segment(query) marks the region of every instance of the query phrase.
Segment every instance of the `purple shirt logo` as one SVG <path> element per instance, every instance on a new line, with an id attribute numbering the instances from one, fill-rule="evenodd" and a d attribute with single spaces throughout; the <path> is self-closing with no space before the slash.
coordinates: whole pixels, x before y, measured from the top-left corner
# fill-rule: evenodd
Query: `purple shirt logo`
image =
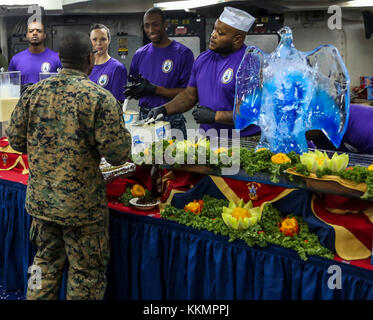
<path id="1" fill-rule="evenodd" d="M 42 62 L 41 68 L 41 72 L 49 72 L 51 68 L 51 66 L 49 62 L 44 62 L 43 64 Z"/>
<path id="2" fill-rule="evenodd" d="M 98 80 L 98 84 L 103 87 L 105 87 L 108 82 L 108 75 L 104 74 L 100 76 Z"/>
<path id="3" fill-rule="evenodd" d="M 173 67 L 173 61 L 169 59 L 168 59 L 164 61 L 162 65 L 162 70 L 164 73 L 168 73 L 172 71 Z"/>
<path id="4" fill-rule="evenodd" d="M 230 83 L 233 77 L 233 73 L 234 73 L 232 68 L 227 68 L 229 69 L 226 69 L 221 79 L 221 81 L 223 84 L 227 84 Z"/>

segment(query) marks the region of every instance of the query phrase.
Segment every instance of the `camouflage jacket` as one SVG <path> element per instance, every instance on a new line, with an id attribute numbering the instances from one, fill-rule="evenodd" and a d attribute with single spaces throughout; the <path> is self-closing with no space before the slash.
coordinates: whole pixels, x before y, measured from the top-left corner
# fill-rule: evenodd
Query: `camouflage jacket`
<path id="1" fill-rule="evenodd" d="M 64 225 L 73 225 L 77 226 L 96 222 L 104 218 L 108 213 L 106 189 L 99 166 L 102 156 L 113 165 L 119 165 L 127 161 L 131 152 L 131 137 L 125 126 L 121 108 L 111 93 L 89 80 L 88 76 L 79 71 L 70 69 L 63 69 L 59 75 L 34 84 L 26 90 L 13 111 L 9 125 L 6 131 L 11 147 L 17 151 L 27 153 L 29 162 L 29 177 L 26 198 L 26 209 L 31 216 Z"/>

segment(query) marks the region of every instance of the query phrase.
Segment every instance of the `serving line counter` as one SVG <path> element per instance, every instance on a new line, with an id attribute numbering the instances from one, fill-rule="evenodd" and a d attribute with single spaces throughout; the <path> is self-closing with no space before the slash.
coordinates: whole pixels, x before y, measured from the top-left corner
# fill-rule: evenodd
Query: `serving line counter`
<path id="1" fill-rule="evenodd" d="M 107 272 L 108 280 L 106 299 L 170 299 L 339 299 L 373 299 L 373 267 L 368 259 L 343 262 L 337 255 L 333 261 L 311 255 L 307 261 L 301 260 L 295 251 L 273 245 L 262 247 L 249 247 L 242 241 L 228 242 L 227 238 L 208 231 L 194 229 L 174 222 L 161 219 L 157 211 L 142 212 L 136 209 L 125 207 L 110 196 L 122 191 L 109 192 L 111 257 Z M 27 180 L 27 175 L 11 171 L 1 171 L 0 180 L 0 283 L 7 290 L 27 289 L 27 269 L 31 264 L 35 251 L 28 239 L 31 218 L 24 209 Z M 328 285 L 335 269 L 328 269 L 332 266 L 337 266 L 341 272 L 341 289 L 330 289 Z M 65 272 L 61 289 L 61 298 L 64 298 L 66 276 Z M 118 188 L 120 181 L 113 182 L 114 188 Z"/>

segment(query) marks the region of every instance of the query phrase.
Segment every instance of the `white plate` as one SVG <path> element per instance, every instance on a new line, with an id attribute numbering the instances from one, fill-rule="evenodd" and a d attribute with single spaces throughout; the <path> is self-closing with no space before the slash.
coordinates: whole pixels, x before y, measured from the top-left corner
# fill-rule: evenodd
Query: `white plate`
<path id="1" fill-rule="evenodd" d="M 160 205 L 160 200 L 157 200 L 157 202 L 153 204 L 148 205 L 146 204 L 137 204 L 137 202 L 139 198 L 134 198 L 129 201 L 129 202 L 138 209 L 141 210 L 150 210 L 157 206 L 159 203 Z"/>

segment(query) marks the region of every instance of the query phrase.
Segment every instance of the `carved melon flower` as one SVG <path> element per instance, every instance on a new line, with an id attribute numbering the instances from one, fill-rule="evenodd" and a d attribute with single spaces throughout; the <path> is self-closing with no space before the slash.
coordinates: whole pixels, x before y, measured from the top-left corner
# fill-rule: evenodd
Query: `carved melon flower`
<path id="1" fill-rule="evenodd" d="M 338 172 L 346 169 L 349 161 L 349 157 L 346 153 L 339 155 L 335 152 L 330 160 L 328 156 L 325 152 L 321 152 L 315 149 L 315 152 L 309 151 L 311 152 L 303 153 L 300 157 L 300 162 L 306 166 L 308 171 L 314 173 L 319 169 L 328 168 L 334 172 Z"/>
<path id="2" fill-rule="evenodd" d="M 225 148 L 219 148 L 214 151 L 215 154 L 219 154 L 224 152 L 228 152 L 229 151 Z"/>
<path id="3" fill-rule="evenodd" d="M 253 207 L 251 200 L 246 205 L 241 198 L 237 205 L 231 200 L 228 207 L 223 207 L 222 218 L 226 225 L 234 229 L 238 230 L 242 230 L 246 229 L 250 226 L 256 224 L 261 218 L 261 214 L 260 207 Z"/>

